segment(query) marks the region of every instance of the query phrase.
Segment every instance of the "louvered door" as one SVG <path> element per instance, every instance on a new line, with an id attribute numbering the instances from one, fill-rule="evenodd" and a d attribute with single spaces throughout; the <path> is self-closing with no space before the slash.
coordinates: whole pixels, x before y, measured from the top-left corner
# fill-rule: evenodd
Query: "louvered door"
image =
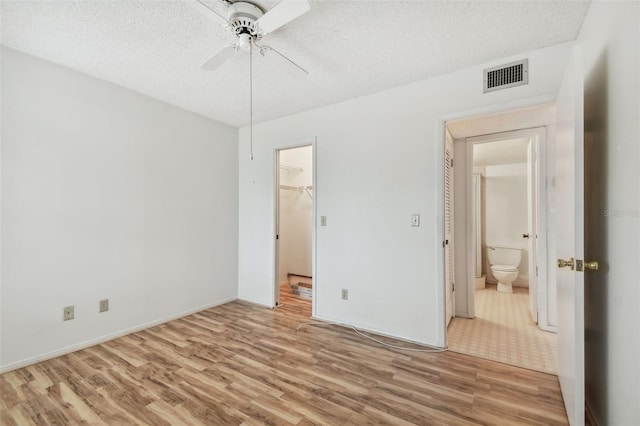
<path id="1" fill-rule="evenodd" d="M 453 280 L 454 272 L 453 243 L 453 169 L 453 141 L 447 131 L 445 147 L 444 164 L 444 221 L 445 229 L 444 234 L 445 266 L 446 322 L 447 326 L 454 314 L 454 284 Z"/>

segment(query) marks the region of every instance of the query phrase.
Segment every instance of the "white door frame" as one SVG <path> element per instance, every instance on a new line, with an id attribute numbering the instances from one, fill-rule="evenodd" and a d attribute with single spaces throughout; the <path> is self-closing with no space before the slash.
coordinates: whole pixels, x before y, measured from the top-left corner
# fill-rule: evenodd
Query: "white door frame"
<path id="1" fill-rule="evenodd" d="M 279 193 L 280 189 L 279 166 L 279 152 L 283 150 L 312 146 L 312 184 L 313 188 L 312 207 L 312 269 L 312 317 L 316 317 L 316 310 L 317 288 L 319 281 L 317 275 L 316 261 L 317 251 L 316 235 L 317 231 L 316 215 L 317 209 L 317 195 L 319 191 L 317 189 L 317 162 L 316 158 L 317 144 L 317 139 L 315 137 L 278 145 L 273 148 L 273 178 L 274 185 L 273 192 L 274 220 L 273 224 L 274 234 L 274 254 L 273 263 L 274 267 L 273 300 L 273 307 L 276 307 L 279 302 L 279 242 L 278 238 L 279 214 Z"/>
<path id="2" fill-rule="evenodd" d="M 538 177 L 540 173 L 539 166 L 539 144 L 536 140 L 532 139 L 527 148 L 527 203 L 528 207 L 527 230 L 527 240 L 529 268 L 529 303 L 530 313 L 534 322 L 539 323 L 538 316 L 539 306 L 538 269 L 538 235 L 543 233 L 538 231 L 539 226 L 538 223 L 541 218 L 540 212 L 538 211 L 540 191 L 539 192 L 540 185 L 538 181 Z M 532 290 L 535 297 L 532 297 Z"/>
<path id="3" fill-rule="evenodd" d="M 556 99 L 556 93 L 549 94 L 506 102 L 488 105 L 477 108 L 440 114 L 436 120 L 436 132 L 434 136 L 437 143 L 436 154 L 439 158 L 444 159 L 446 125 L 448 121 L 458 120 L 496 113 L 505 112 L 511 110 L 554 103 Z M 441 310 L 438 340 L 445 347 L 447 346 L 446 313 L 446 283 L 444 267 L 445 263 L 441 240 L 434 239 L 434 251 L 436 255 L 436 282 L 442 283 L 437 288 L 437 297 L 440 301 Z M 444 235 L 444 161 L 437 161 L 434 170 L 435 175 L 434 180 L 438 185 L 434 195 L 434 205 L 436 221 L 436 235 Z"/>
<path id="4" fill-rule="evenodd" d="M 486 143 L 518 138 L 530 137 L 537 146 L 537 160 L 538 167 L 536 179 L 538 188 L 544 188 L 546 180 L 546 127 L 535 127 L 466 138 L 467 178 L 465 183 L 467 188 L 471 188 L 473 184 L 473 147 L 477 144 Z M 538 197 L 535 214 L 538 221 L 536 225 L 537 239 L 533 236 L 533 243 L 536 247 L 535 253 L 537 257 L 538 273 L 538 290 L 536 296 L 536 304 L 538 308 L 538 318 L 544 318 L 544 321 L 539 321 L 542 330 L 541 324 L 547 325 L 548 312 L 547 293 L 548 282 L 546 278 L 547 264 L 547 236 L 546 213 L 546 197 Z M 467 245 L 469 252 L 467 256 L 471 264 L 467 268 L 467 292 L 469 308 L 469 312 L 473 314 L 474 300 L 474 267 L 473 263 L 474 259 L 473 252 L 476 246 L 475 233 L 471 233 L 466 236 L 469 241 Z M 467 191 L 467 222 L 473 215 L 472 191 Z"/>

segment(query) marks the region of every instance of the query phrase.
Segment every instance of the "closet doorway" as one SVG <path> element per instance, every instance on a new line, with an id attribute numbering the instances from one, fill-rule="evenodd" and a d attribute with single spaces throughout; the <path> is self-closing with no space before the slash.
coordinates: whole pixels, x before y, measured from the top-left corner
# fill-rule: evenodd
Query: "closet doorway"
<path id="1" fill-rule="evenodd" d="M 288 309 L 292 309 L 311 317 L 314 280 L 313 276 L 314 206 L 314 194 L 313 145 L 307 145 L 276 150 L 276 157 L 276 277 L 275 294 L 276 306 Z"/>

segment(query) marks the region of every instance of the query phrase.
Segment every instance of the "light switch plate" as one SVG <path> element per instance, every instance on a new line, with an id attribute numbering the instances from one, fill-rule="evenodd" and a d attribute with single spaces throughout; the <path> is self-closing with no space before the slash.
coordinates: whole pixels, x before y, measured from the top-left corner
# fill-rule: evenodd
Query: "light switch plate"
<path id="1" fill-rule="evenodd" d="M 418 214 L 412 214 L 411 219 L 411 226 L 414 227 L 419 227 L 420 225 L 420 215 Z"/>
<path id="2" fill-rule="evenodd" d="M 325 216 L 321 216 L 321 226 L 327 226 L 327 217 Z"/>

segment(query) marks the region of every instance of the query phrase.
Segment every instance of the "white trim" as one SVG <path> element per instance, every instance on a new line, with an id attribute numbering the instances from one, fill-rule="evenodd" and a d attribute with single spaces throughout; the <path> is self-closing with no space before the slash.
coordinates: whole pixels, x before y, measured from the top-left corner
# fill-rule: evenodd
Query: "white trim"
<path id="1" fill-rule="evenodd" d="M 526 137 L 536 137 L 538 148 L 538 155 L 537 183 L 539 190 L 537 201 L 537 221 L 536 228 L 538 237 L 536 243 L 536 255 L 538 267 L 537 288 L 538 327 L 543 331 L 557 332 L 555 327 L 548 322 L 549 314 L 548 286 L 547 271 L 547 257 L 548 253 L 547 242 L 547 197 L 540 194 L 547 194 L 547 169 L 546 148 L 547 142 L 546 138 L 547 130 L 545 126 L 534 127 L 472 137 L 465 139 L 471 148 L 471 163 L 473 159 L 473 152 L 472 145 L 477 144 Z M 500 243 L 491 244 L 487 241 L 487 245 L 507 247 L 507 249 L 513 245 Z"/>
<path id="2" fill-rule="evenodd" d="M 538 263 L 539 267 L 538 274 L 538 306 L 540 306 L 540 301 L 544 300 L 544 312 L 538 311 L 538 325 L 542 330 L 557 333 L 556 325 L 549 324 L 549 311 L 551 308 L 549 304 L 549 267 L 556 267 L 548 264 L 549 253 L 548 238 L 548 225 L 547 227 L 548 211 L 547 195 L 549 191 L 547 171 L 549 166 L 547 159 L 548 145 L 548 127 L 545 127 L 544 131 L 540 137 L 538 147 L 538 195 L 537 199 L 538 215 L 538 220 L 537 224 L 538 236 L 537 248 L 538 252 Z M 543 255 L 539 255 L 542 249 Z M 539 285 L 543 282 L 544 286 Z"/>
<path id="3" fill-rule="evenodd" d="M 312 278 L 313 282 L 312 289 L 312 316 L 316 314 L 317 287 L 319 282 L 317 275 L 316 247 L 317 243 L 316 232 L 317 234 L 317 201 L 318 197 L 317 184 L 317 137 L 312 137 L 304 139 L 281 144 L 273 147 L 273 186 L 272 190 L 273 196 L 273 210 L 274 214 L 273 223 L 273 232 L 272 236 L 274 247 L 274 253 L 272 261 L 274 279 L 271 306 L 268 307 L 274 308 L 279 295 L 279 278 L 278 266 L 279 258 L 278 241 L 275 237 L 278 229 L 278 216 L 279 178 L 279 158 L 278 154 L 280 150 L 292 149 L 311 146 L 312 150 L 312 186 L 314 191 L 312 199 L 312 221 L 313 225 L 312 234 Z"/>
<path id="4" fill-rule="evenodd" d="M 466 138 L 468 143 L 475 144 L 493 142 L 512 139 L 529 137 L 533 135 L 544 137 L 546 130 L 544 126 L 537 126 L 535 127 L 518 129 L 516 130 L 500 132 Z"/>
<path id="5" fill-rule="evenodd" d="M 311 320 L 335 325 L 337 326 L 350 328 L 353 327 L 361 331 L 374 334 L 381 336 L 386 337 L 405 342 L 423 346 L 427 346 L 427 348 L 440 349 L 444 350 L 447 346 L 435 345 L 395 334 L 390 334 L 377 330 L 377 329 L 350 323 L 346 323 L 341 321 L 335 320 L 325 317 L 319 317 L 312 314 Z"/>
<path id="6" fill-rule="evenodd" d="M 518 109 L 555 103 L 557 99 L 557 93 L 550 93 L 543 95 L 527 98 L 510 101 L 502 103 L 486 105 L 481 107 L 474 108 L 453 112 L 439 114 L 438 117 L 439 121 L 447 122 L 457 120 L 466 119 Z M 444 143 L 444 139 L 442 139 L 440 143 Z"/>
<path id="7" fill-rule="evenodd" d="M 64 355 L 93 346 L 124 336 L 175 320 L 190 315 L 237 300 L 237 297 L 227 298 L 176 314 L 165 317 L 123 330 L 108 334 L 104 336 L 92 339 L 57 350 L 49 352 L 5 365 L 0 367 L 0 374 L 4 373 Z"/>
<path id="8" fill-rule="evenodd" d="M 435 198 L 434 202 L 435 210 L 435 231 L 434 235 L 441 235 L 440 240 L 435 239 L 435 251 L 436 255 L 435 264 L 439 266 L 435 270 L 435 281 L 443 284 L 440 286 L 436 286 L 436 300 L 441 300 L 442 313 L 438 316 L 440 323 L 436 325 L 438 331 L 436 337 L 437 346 L 447 347 L 447 336 L 446 329 L 447 325 L 446 316 L 446 287 L 445 260 L 444 249 L 442 245 L 445 237 L 444 210 L 444 162 L 446 138 L 446 122 L 442 119 L 438 119 L 437 126 L 438 129 L 437 140 L 441 141 L 436 148 L 438 157 L 441 161 L 436 161 L 436 167 L 434 167 L 436 185 L 439 190 L 435 191 Z"/>
<path id="9" fill-rule="evenodd" d="M 437 129 L 436 133 L 437 147 L 437 155 L 442 159 L 444 155 L 446 121 L 465 119 L 517 109 L 555 103 L 557 99 L 557 93 L 547 94 L 469 109 L 439 114 L 437 118 Z M 436 281 L 441 283 L 438 289 L 437 299 L 441 300 L 442 312 L 441 319 L 442 323 L 438 327 L 443 336 L 441 340 L 438 335 L 438 342 L 443 341 L 446 345 L 446 338 L 447 334 L 445 317 L 446 313 L 444 262 L 444 252 L 436 249 L 436 265 L 440 265 L 436 269 Z M 444 222 L 442 217 L 444 184 L 442 179 L 443 169 L 443 161 L 438 161 L 435 168 L 437 188 L 434 205 L 437 229 L 435 235 L 444 235 Z M 542 182 L 546 191 L 546 158 L 542 156 L 547 154 L 544 147 L 539 154 L 540 159 L 544 161 L 544 167 L 540 167 L 545 178 Z M 544 216 L 544 232 L 539 232 L 546 237 L 546 199 L 543 205 L 539 205 Z M 436 245 L 440 246 L 441 241 L 436 241 Z M 539 175 L 539 180 L 544 176 Z M 544 247 L 546 253 L 546 243 Z"/>
<path id="10" fill-rule="evenodd" d="M 261 302 L 257 302 L 253 300 L 244 299 L 238 298 L 237 300 L 241 302 L 253 305 L 259 307 L 269 309 L 273 309 L 274 307 L 269 303 Z"/>
<path id="11" fill-rule="evenodd" d="M 475 252 L 474 261 L 474 281 L 482 277 L 482 258 L 481 254 L 482 250 L 481 244 L 482 228 L 480 221 L 482 208 L 481 204 L 481 185 L 482 173 L 478 173 L 474 171 L 472 174 L 472 181 L 473 203 L 471 207 L 472 209 L 473 223 L 475 226 L 473 233 L 475 239 L 474 248 Z"/>
<path id="12" fill-rule="evenodd" d="M 475 287 L 474 266 L 475 258 L 472 253 L 475 247 L 475 236 L 473 230 L 473 217 L 474 213 L 473 208 L 473 143 L 469 143 L 468 137 L 465 142 L 466 153 L 465 158 L 465 178 L 464 182 L 465 194 L 465 234 L 467 241 L 466 245 L 467 253 L 466 259 L 467 261 L 466 273 L 467 277 L 466 279 L 467 311 L 469 318 L 475 318 Z"/>

